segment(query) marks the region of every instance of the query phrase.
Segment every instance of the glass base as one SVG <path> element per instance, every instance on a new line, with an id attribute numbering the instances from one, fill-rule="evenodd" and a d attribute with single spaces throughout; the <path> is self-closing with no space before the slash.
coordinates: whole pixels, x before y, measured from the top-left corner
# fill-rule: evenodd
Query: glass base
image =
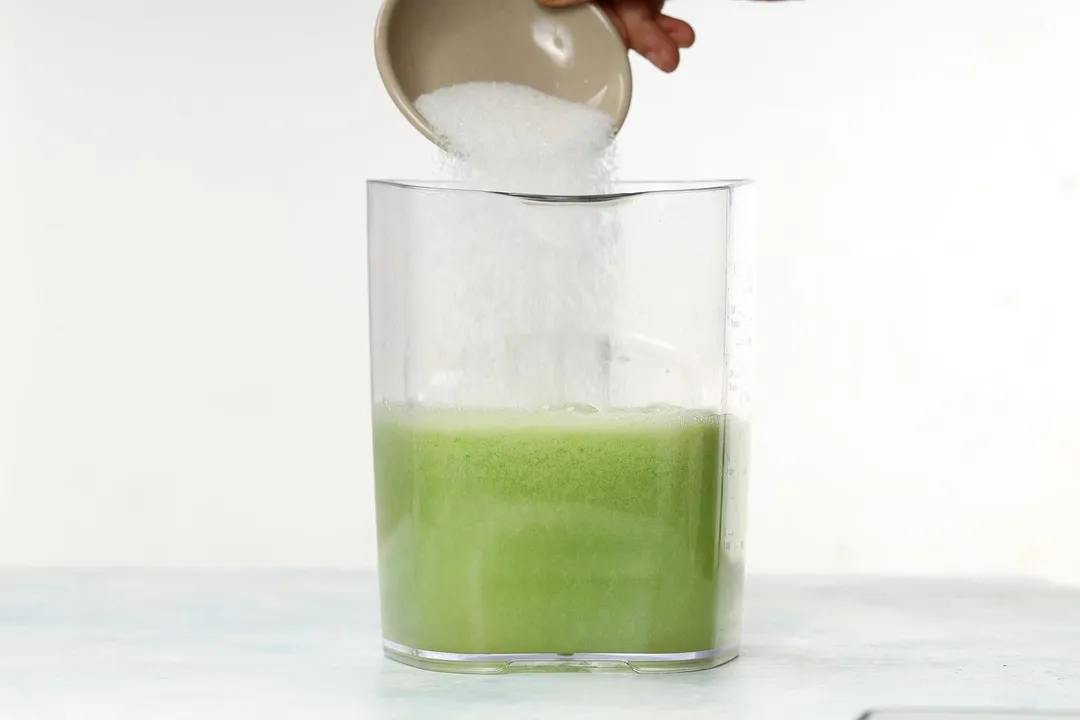
<path id="1" fill-rule="evenodd" d="M 698 652 L 663 654 L 607 653 L 579 653 L 566 655 L 549 653 L 493 654 L 463 654 L 418 650 L 385 639 L 383 643 L 385 656 L 400 663 L 426 670 L 451 673 L 478 674 L 534 673 L 555 672 L 633 672 L 642 674 L 687 672 L 712 669 L 738 657 L 738 647 L 719 648 Z"/>

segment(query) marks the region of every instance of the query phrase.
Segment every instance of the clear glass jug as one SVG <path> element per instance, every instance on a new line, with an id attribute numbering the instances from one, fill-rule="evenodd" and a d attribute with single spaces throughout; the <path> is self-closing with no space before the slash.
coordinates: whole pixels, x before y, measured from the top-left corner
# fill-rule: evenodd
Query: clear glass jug
<path id="1" fill-rule="evenodd" d="M 750 393 L 753 189 L 743 182 L 618 185 L 610 195 L 571 197 L 534 196 L 475 190 L 452 185 L 375 181 L 369 184 L 369 262 L 375 477 L 384 647 L 388 657 L 423 668 L 464 672 L 621 669 L 641 672 L 693 670 L 717 666 L 737 656 L 741 632 Z"/>

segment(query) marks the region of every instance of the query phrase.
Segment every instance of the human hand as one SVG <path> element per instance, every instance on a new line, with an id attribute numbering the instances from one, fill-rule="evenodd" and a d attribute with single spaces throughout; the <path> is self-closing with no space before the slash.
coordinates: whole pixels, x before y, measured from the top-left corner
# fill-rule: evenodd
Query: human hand
<path id="1" fill-rule="evenodd" d="M 595 0 L 608 14 L 629 48 L 639 53 L 664 72 L 672 72 L 679 66 L 681 50 L 691 47 L 695 41 L 695 31 L 688 23 L 661 13 L 665 0 Z M 585 4 L 593 0 L 538 0 L 545 6 L 558 8 Z"/>

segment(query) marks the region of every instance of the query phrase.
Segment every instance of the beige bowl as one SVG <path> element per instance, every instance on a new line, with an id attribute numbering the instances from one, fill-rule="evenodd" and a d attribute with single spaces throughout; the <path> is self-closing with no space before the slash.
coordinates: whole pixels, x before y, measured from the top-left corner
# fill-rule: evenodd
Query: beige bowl
<path id="1" fill-rule="evenodd" d="M 375 43 L 377 65 L 384 83 L 397 107 L 416 128 L 438 145 L 441 139 L 414 106 L 415 99 L 431 91 L 466 82 L 504 82 L 525 85 L 557 97 L 589 105 L 611 114 L 617 132 L 628 114 L 632 91 L 631 68 L 622 39 L 604 11 L 593 4 L 558 10 L 542 7 L 534 0 L 385 0 L 376 24 Z"/>

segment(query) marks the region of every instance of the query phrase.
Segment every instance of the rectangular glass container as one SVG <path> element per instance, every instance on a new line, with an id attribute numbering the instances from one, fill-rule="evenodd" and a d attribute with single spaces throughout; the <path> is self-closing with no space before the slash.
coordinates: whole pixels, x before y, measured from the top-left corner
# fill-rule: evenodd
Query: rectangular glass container
<path id="1" fill-rule="evenodd" d="M 715 667 L 737 656 L 741 629 L 750 406 L 753 197 L 749 184 L 737 182 L 620 185 L 609 195 L 578 197 L 526 196 L 453 187 L 375 180 L 369 184 L 369 261 L 374 454 L 384 652 L 393 659 L 428 669 L 480 673 L 559 670 L 683 671 Z"/>

